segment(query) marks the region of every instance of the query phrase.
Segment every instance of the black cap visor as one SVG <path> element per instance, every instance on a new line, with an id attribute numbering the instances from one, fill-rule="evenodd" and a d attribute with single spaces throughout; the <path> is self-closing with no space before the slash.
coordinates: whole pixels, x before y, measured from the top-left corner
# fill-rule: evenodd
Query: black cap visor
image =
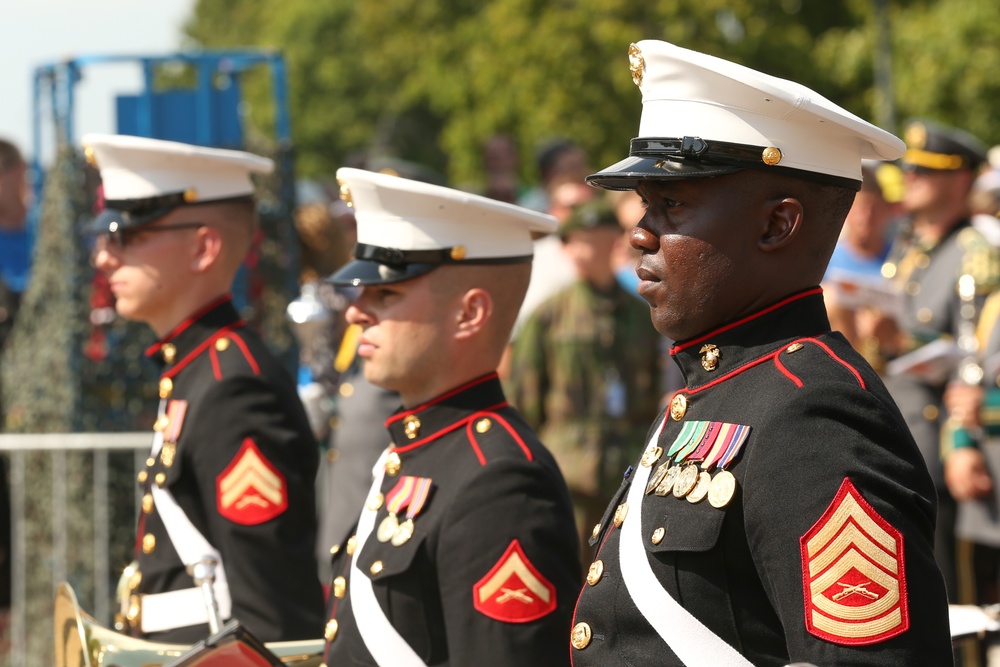
<path id="1" fill-rule="evenodd" d="M 715 177 L 752 169 L 784 174 L 788 176 L 856 189 L 860 189 L 860 181 L 826 174 L 779 166 L 776 161 L 765 163 L 763 159 L 764 154 L 775 149 L 749 145 L 705 140 L 698 137 L 677 138 L 636 138 L 631 141 L 630 156 L 585 179 L 587 183 L 596 187 L 612 190 L 633 190 L 640 181 Z M 780 150 L 776 154 L 780 161 Z"/>
<path id="2" fill-rule="evenodd" d="M 380 285 L 395 283 L 413 279 L 427 273 L 441 265 L 434 263 L 415 263 L 392 266 L 375 261 L 364 259 L 355 259 L 343 266 L 328 278 L 328 282 L 340 286 L 357 286 Z"/>
<path id="3" fill-rule="evenodd" d="M 633 190 L 639 181 L 710 177 L 725 175 L 744 170 L 738 166 L 634 156 L 630 156 L 617 163 L 586 177 L 586 182 L 595 187 L 611 190 Z"/>
<path id="4" fill-rule="evenodd" d="M 137 215 L 128 211 L 113 208 L 105 209 L 84 226 L 83 233 L 88 236 L 98 236 L 118 230 L 134 228 L 154 222 L 172 211 L 176 207 L 170 207 L 147 212 Z"/>

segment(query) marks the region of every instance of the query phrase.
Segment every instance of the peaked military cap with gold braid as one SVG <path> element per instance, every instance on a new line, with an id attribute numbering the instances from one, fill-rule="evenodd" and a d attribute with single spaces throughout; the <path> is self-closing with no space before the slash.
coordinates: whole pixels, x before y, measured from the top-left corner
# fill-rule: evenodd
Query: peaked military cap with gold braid
<path id="1" fill-rule="evenodd" d="M 638 136 L 632 140 L 629 157 L 587 178 L 589 184 L 614 191 L 633 189 L 640 180 L 719 176 L 747 169 L 770 170 L 812 180 L 860 188 L 862 158 L 893 160 L 902 155 L 904 146 L 898 138 L 852 114 L 800 84 L 771 76 L 734 63 L 660 41 L 646 40 L 630 45 L 629 61 L 633 79 L 642 92 L 643 107 Z"/>
<path id="2" fill-rule="evenodd" d="M 904 135 L 907 148 L 901 162 L 903 169 L 920 169 L 938 171 L 952 171 L 962 169 L 975 170 L 987 160 L 987 147 L 977 138 L 965 131 L 924 120 L 913 120 L 908 123 Z"/>
<path id="3" fill-rule="evenodd" d="M 555 232 L 559 224 L 554 217 L 500 201 L 445 187 L 385 174 L 350 168 L 342 168 L 336 171 L 342 198 L 354 207 L 359 235 L 354 260 L 336 272 L 329 280 L 335 284 L 359 286 L 399 282 L 420 276 L 444 264 L 495 264 L 531 261 L 533 254 L 533 238 Z"/>

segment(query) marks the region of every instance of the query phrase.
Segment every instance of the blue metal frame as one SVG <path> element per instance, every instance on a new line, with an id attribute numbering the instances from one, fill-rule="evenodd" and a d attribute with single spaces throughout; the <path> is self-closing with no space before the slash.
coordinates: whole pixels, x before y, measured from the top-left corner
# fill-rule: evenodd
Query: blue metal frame
<path id="1" fill-rule="evenodd" d="M 268 51 L 245 49 L 171 54 L 158 56 L 120 55 L 87 55 L 63 61 L 44 64 L 35 69 L 32 100 L 33 126 L 31 165 L 36 204 L 41 201 L 44 173 L 41 165 L 42 143 L 42 128 L 46 118 L 43 108 L 43 96 L 47 93 L 57 146 L 72 145 L 76 141 L 74 121 L 76 84 L 81 80 L 84 68 L 104 64 L 136 63 L 142 67 L 144 86 L 138 97 L 138 136 L 153 136 L 155 106 L 153 79 L 157 66 L 167 63 L 185 63 L 195 67 L 199 79 L 195 91 L 197 113 L 206 120 L 212 112 L 212 80 L 218 74 L 238 74 L 263 64 L 270 68 L 273 98 L 275 102 L 275 136 L 279 146 L 291 147 L 291 130 L 287 99 L 287 80 L 284 59 L 280 53 Z M 210 146 L 209 122 L 198 122 L 199 143 Z"/>

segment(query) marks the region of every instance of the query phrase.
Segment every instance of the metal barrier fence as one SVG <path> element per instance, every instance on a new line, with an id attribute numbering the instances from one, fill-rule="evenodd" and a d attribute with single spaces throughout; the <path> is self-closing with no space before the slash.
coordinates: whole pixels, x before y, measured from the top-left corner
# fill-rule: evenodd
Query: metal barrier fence
<path id="1" fill-rule="evenodd" d="M 53 633 L 51 611 L 56 584 L 75 576 L 92 583 L 94 609 L 88 610 L 101 624 L 111 626 L 113 592 L 107 575 L 112 569 L 110 542 L 112 509 L 109 491 L 109 454 L 134 452 L 132 466 L 135 471 L 141 469 L 152 439 L 150 432 L 132 433 L 0 434 L 0 451 L 9 457 L 9 483 L 11 507 L 11 564 L 12 594 L 9 633 L 10 648 L 4 664 L 14 667 L 32 667 L 49 664 Z M 88 493 L 78 495 L 90 499 L 92 518 L 92 540 L 90 544 L 71 543 L 71 535 L 82 532 L 71 524 L 69 508 L 81 500 L 70 496 L 84 481 L 73 466 L 88 458 L 86 471 L 92 473 Z M 51 489 L 44 518 L 37 515 L 35 498 L 29 502 L 29 484 L 37 494 L 47 470 Z M 47 600 L 32 599 L 45 596 L 45 590 L 29 592 L 29 580 L 37 580 L 47 569 L 52 574 Z M 132 528 L 136 525 L 141 493 L 135 484 L 133 508 L 117 508 L 132 518 Z M 40 544 L 39 535 L 45 522 L 50 522 L 51 543 L 47 545 Z M 90 572 L 79 572 L 80 561 L 92 564 Z M 43 465 L 30 465 L 40 458 L 48 459 Z"/>

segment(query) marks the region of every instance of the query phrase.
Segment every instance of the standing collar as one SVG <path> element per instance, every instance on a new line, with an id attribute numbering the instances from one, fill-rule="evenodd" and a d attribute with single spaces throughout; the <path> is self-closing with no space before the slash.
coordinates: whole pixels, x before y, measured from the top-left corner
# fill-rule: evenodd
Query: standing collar
<path id="1" fill-rule="evenodd" d="M 462 426 L 478 412 L 501 409 L 507 404 L 497 373 L 493 372 L 475 379 L 412 409 L 398 411 L 386 420 L 385 424 L 391 435 L 394 452 L 403 453 L 412 450 Z"/>
<path id="2" fill-rule="evenodd" d="M 731 322 L 694 338 L 676 343 L 669 352 L 681 370 L 688 388 L 695 388 L 713 381 L 773 351 L 788 341 L 803 337 L 813 336 L 830 330 L 821 288 L 815 287 L 791 295 L 752 314 Z"/>
<path id="3" fill-rule="evenodd" d="M 164 337 L 146 350 L 145 354 L 162 367 L 164 375 L 169 376 L 177 373 L 194 358 L 225 333 L 244 324 L 232 303 L 231 296 L 227 294 L 211 302 L 187 318 Z"/>

